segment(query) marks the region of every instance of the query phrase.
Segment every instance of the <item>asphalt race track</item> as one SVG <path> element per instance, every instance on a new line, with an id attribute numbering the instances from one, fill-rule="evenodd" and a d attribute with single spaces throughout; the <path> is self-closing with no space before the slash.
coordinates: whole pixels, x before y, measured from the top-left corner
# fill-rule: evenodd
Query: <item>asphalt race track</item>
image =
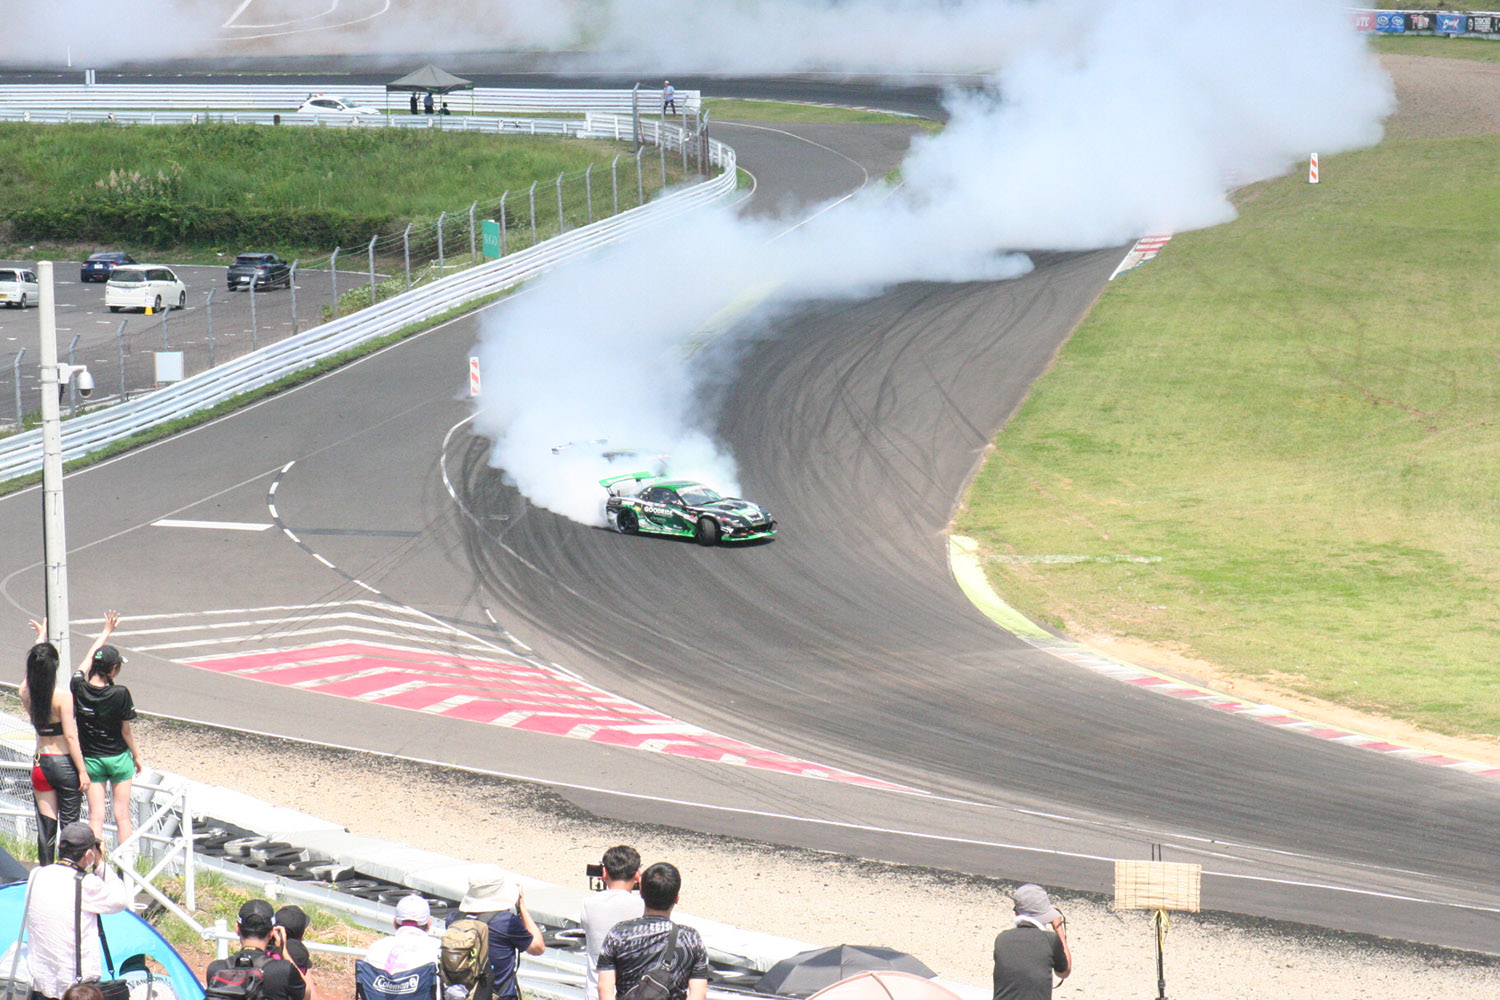
<path id="1" fill-rule="evenodd" d="M 1205 867 L 1204 906 L 1486 951 L 1500 938 L 1500 876 L 1493 865 L 1500 790 L 1493 782 L 1355 751 L 1141 693 L 1050 658 L 998 629 L 969 605 L 949 575 L 943 531 L 966 478 L 988 442 L 1101 289 L 1122 251 L 1037 256 L 1035 272 L 1004 284 L 905 284 L 867 302 L 818 304 L 784 320 L 748 350 L 714 420 L 739 460 L 745 492 L 778 513 L 783 531 L 773 543 L 731 550 L 616 535 L 533 510 L 484 463 L 485 443 L 467 437 L 459 391 L 480 318 L 455 322 L 216 423 L 69 477 L 70 570 L 75 621 L 111 605 L 129 615 L 130 685 L 142 707 L 206 722 L 535 778 L 599 813 L 875 857 L 1106 891 L 1113 857 L 1147 858 L 1150 844 Z M 326 618 L 381 619 L 416 644 L 421 629 L 385 606 L 411 606 L 524 662 L 555 663 L 606 690 L 745 743 L 910 788 L 906 792 L 793 776 L 343 700 L 182 665 L 233 640 L 256 649 L 318 629 Z M 905 138 L 887 126 L 720 127 L 757 179 L 756 207 L 815 202 L 880 177 L 896 163 Z M 0 499 L 2 625 L 14 636 L 42 604 L 35 490 Z M 154 527 L 165 517 L 263 529 Z M 853 84 L 846 103 L 880 104 L 878 92 Z M 226 638 L 216 623 L 233 619 L 246 631 Z"/>

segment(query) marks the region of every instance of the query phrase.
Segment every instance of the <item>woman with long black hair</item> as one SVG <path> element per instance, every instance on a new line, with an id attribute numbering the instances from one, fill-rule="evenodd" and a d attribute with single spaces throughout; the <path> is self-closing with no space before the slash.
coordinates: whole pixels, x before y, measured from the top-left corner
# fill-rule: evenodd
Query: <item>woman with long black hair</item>
<path id="1" fill-rule="evenodd" d="M 31 776 L 37 820 L 38 864 L 53 864 L 59 828 L 79 819 L 82 799 L 90 785 L 77 733 L 72 695 L 67 687 L 56 686 L 59 657 L 56 647 L 46 640 L 46 622 L 29 622 L 36 633 L 36 642 L 27 653 L 26 676 L 18 694 L 36 733 L 36 749 Z"/>

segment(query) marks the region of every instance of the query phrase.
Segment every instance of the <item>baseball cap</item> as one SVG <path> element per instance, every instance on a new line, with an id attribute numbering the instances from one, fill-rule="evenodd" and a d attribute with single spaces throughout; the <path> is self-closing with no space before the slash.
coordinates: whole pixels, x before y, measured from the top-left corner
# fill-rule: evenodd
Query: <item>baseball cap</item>
<path id="1" fill-rule="evenodd" d="M 93 666 L 107 669 L 111 669 L 126 662 L 126 660 L 114 645 L 104 644 L 96 651 L 93 657 Z"/>
<path id="2" fill-rule="evenodd" d="M 398 925 L 407 923 L 425 925 L 431 920 L 431 913 L 428 901 L 421 895 L 413 893 L 403 897 L 396 903 L 394 920 Z"/>
<path id="3" fill-rule="evenodd" d="M 274 923 L 274 910 L 268 901 L 261 899 L 252 899 L 246 901 L 239 909 L 237 919 L 238 926 L 243 935 L 256 937 L 268 935 Z"/>
<path id="4" fill-rule="evenodd" d="M 1013 894 L 1014 907 L 1016 915 L 1031 918 L 1043 924 L 1049 924 L 1060 918 L 1060 913 L 1052 904 L 1046 891 L 1036 884 L 1025 884 L 1018 887 Z"/>
<path id="5" fill-rule="evenodd" d="M 64 827 L 60 835 L 60 845 L 79 850 L 88 850 L 101 842 L 87 822 L 76 821 Z"/>

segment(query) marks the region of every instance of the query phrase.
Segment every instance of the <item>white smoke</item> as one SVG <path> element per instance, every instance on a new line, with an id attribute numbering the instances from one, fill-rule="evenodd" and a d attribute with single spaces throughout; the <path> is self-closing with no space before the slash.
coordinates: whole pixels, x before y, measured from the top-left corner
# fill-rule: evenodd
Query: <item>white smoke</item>
<path id="1" fill-rule="evenodd" d="M 941 134 L 916 141 L 903 167 L 904 185 L 897 193 L 870 190 L 830 208 L 804 226 L 739 219 L 726 208 L 699 213 L 549 275 L 518 300 L 493 312 L 478 349 L 487 374 L 486 398 L 474 426 L 494 441 L 491 459 L 532 502 L 580 521 L 598 523 L 600 492 L 592 481 L 612 470 L 581 451 L 560 462 L 551 445 L 592 438 L 673 455 L 672 473 L 705 479 L 727 493 L 738 491 L 733 459 L 715 447 L 703 387 L 728 377 L 691 348 L 720 314 L 751 303 L 764 312 L 803 300 L 867 295 L 898 281 L 999 279 L 1022 273 L 1030 264 L 1018 250 L 1083 249 L 1119 244 L 1146 233 L 1208 226 L 1232 218 L 1228 186 L 1280 173 L 1313 150 L 1328 153 L 1375 143 L 1394 102 L 1390 83 L 1335 5 L 1304 0 L 1222 0 L 1212 6 L 1187 0 L 1110 0 L 1096 4 L 1035 4 L 1029 13 L 1090 10 L 1086 19 L 1057 18 L 1049 43 L 1017 56 L 978 90 L 949 95 L 950 124 Z M 975 26 L 961 22 L 969 3 L 934 10 L 966 45 L 993 14 L 979 12 Z M 869 37 L 871 25 L 845 3 L 842 31 Z M 738 335 L 752 336 L 766 323 L 742 323 Z M 741 25 L 742 8 L 734 7 L 726 23 Z M 874 4 L 890 11 L 915 4 Z"/>

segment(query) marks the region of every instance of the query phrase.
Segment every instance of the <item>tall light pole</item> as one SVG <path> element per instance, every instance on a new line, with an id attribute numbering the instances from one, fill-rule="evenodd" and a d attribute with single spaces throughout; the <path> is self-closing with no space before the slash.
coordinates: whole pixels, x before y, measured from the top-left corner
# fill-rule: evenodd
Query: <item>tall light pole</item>
<path id="1" fill-rule="evenodd" d="M 43 456 L 43 540 L 45 575 L 45 601 L 49 638 L 58 650 L 62 668 L 57 683 L 66 685 L 71 668 L 69 619 L 60 417 L 61 392 L 76 377 L 79 394 L 84 397 L 91 395 L 95 383 L 85 366 L 58 363 L 57 356 L 53 262 L 41 260 L 38 264 L 40 328 L 40 371 Z"/>
<path id="2" fill-rule="evenodd" d="M 53 265 L 50 260 L 38 263 L 40 310 L 40 366 L 43 462 L 43 537 L 45 576 L 45 601 L 49 638 L 58 649 L 60 660 L 59 683 L 66 683 L 72 667 L 69 639 L 69 620 L 60 417 L 60 391 L 68 378 L 60 378 L 57 356 Z"/>

